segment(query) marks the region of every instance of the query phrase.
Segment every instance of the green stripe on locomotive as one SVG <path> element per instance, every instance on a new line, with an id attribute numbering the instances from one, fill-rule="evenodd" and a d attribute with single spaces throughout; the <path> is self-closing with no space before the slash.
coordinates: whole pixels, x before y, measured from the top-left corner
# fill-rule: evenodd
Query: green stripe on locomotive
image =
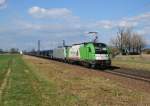
<path id="1" fill-rule="evenodd" d="M 95 60 L 95 48 L 93 44 L 94 43 L 86 43 L 88 44 L 83 44 L 80 48 L 80 59 L 83 60 Z"/>

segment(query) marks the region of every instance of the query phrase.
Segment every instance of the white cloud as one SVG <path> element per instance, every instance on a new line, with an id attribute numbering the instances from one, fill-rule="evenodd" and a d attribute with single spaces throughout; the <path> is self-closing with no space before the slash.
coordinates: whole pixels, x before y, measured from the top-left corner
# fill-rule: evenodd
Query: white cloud
<path id="1" fill-rule="evenodd" d="M 138 22 L 134 22 L 125 20 L 121 20 L 121 22 L 120 20 L 116 26 L 121 27 L 136 27 L 138 24 Z"/>
<path id="2" fill-rule="evenodd" d="M 6 1 L 7 0 L 0 0 L 0 5 L 3 5 Z"/>
<path id="3" fill-rule="evenodd" d="M 150 26 L 147 26 L 141 29 L 137 30 L 138 33 L 144 35 L 150 35 Z"/>
<path id="4" fill-rule="evenodd" d="M 17 20 L 13 23 L 17 25 L 15 26 L 21 30 L 24 30 L 25 32 L 34 31 L 38 32 L 39 31 L 45 33 L 45 32 L 48 33 L 64 33 L 64 32 L 66 33 L 70 32 L 74 33 L 76 32 L 80 32 L 82 29 L 81 25 L 78 23 L 74 24 L 76 23 L 71 23 L 67 24 L 63 23 L 53 23 L 49 22 L 45 24 L 46 23 L 39 23 L 41 24 L 36 23 L 32 23 L 27 21 L 19 21 Z M 63 35 L 61 34 L 60 34 L 61 36 Z M 71 33 L 70 37 L 72 35 Z M 69 34 L 65 34 L 67 35 Z"/>
<path id="5" fill-rule="evenodd" d="M 111 29 L 114 25 L 115 24 L 111 21 L 107 20 L 103 20 L 95 22 L 92 26 L 100 28 L 109 29 Z"/>
<path id="6" fill-rule="evenodd" d="M 150 25 L 149 21 L 150 23 L 150 12 L 149 12 L 135 16 L 131 17 L 126 18 L 128 17 L 123 17 L 122 19 L 118 20 L 102 20 L 98 21 L 93 24 L 91 24 L 92 28 L 94 26 L 95 27 L 107 29 L 110 29 L 118 27 L 133 27 L 134 28 L 139 26 L 140 25 Z"/>
<path id="7" fill-rule="evenodd" d="M 137 27 L 140 25 L 138 24 L 148 25 L 150 21 L 150 12 L 148 12 L 135 16 L 128 18 L 130 17 L 126 18 L 128 17 L 124 17 L 120 22 L 119 24 L 120 26 L 124 26 L 131 27 L 129 26 L 133 27 Z"/>
<path id="8" fill-rule="evenodd" d="M 146 39 L 146 44 L 149 45 L 150 45 L 150 39 Z"/>
<path id="9" fill-rule="evenodd" d="M 130 18 L 125 18 L 126 20 L 133 21 L 139 21 L 150 20 L 150 12 L 146 12 L 146 13 L 138 15 L 139 16 L 135 16 Z"/>
<path id="10" fill-rule="evenodd" d="M 7 7 L 6 2 L 6 0 L 0 0 L 0 9 L 2 9 Z"/>
<path id="11" fill-rule="evenodd" d="M 74 20 L 80 18 L 72 15 L 72 11 L 68 10 L 70 9 L 64 8 L 52 8 L 46 9 L 48 8 L 43 8 L 36 6 L 33 7 L 28 10 L 28 13 L 32 16 L 36 18 L 43 18 L 58 19 L 62 19 L 71 20 L 69 19 Z"/>
<path id="12" fill-rule="evenodd" d="M 102 20 L 95 22 L 91 23 L 90 22 L 88 26 L 91 28 L 94 27 L 92 28 L 103 29 L 112 30 L 113 28 L 124 27 L 136 27 L 138 24 L 138 22 L 136 22 L 128 21 L 123 19 L 121 20 Z"/>

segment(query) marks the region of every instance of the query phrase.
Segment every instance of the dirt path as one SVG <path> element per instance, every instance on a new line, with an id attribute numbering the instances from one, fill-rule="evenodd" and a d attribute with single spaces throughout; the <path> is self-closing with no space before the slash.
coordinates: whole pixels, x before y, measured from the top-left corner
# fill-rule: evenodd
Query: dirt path
<path id="1" fill-rule="evenodd" d="M 0 102 L 2 100 L 2 96 L 3 92 L 6 87 L 8 82 L 8 78 L 10 74 L 11 70 L 10 68 L 9 68 L 2 83 L 0 87 Z"/>

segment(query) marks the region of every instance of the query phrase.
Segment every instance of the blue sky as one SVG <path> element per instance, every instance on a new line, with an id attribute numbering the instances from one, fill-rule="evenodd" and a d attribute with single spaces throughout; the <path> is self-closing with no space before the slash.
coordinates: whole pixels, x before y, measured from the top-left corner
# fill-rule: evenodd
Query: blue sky
<path id="1" fill-rule="evenodd" d="M 41 41 L 41 47 L 44 49 L 48 49 L 53 48 L 62 44 L 62 40 L 66 40 L 67 44 L 82 42 L 92 40 L 92 36 L 86 34 L 90 31 L 95 31 L 99 32 L 98 37 L 99 35 L 99 41 L 109 44 L 110 39 L 116 35 L 118 27 L 132 27 L 134 31 L 141 34 L 146 40 L 149 45 L 150 43 L 150 0 L 0 0 L 0 48 L 7 49 L 14 47 L 22 49 L 28 49 L 37 48 L 37 40 L 40 39 Z"/>

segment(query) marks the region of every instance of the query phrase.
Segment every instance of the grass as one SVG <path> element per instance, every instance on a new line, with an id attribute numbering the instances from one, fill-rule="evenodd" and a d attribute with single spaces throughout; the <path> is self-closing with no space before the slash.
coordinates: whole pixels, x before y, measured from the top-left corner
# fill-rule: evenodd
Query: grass
<path id="1" fill-rule="evenodd" d="M 48 81 L 50 81 L 56 85 L 59 92 L 61 96 L 64 96 L 64 94 L 74 95 L 73 102 L 74 100 L 73 105 L 86 105 L 95 106 L 100 105 L 104 106 L 121 105 L 135 105 L 139 104 L 142 105 L 145 103 L 149 103 L 150 97 L 148 94 L 137 91 L 129 90 L 131 89 L 121 87 L 121 84 L 118 83 L 102 77 L 97 76 L 97 75 L 87 71 L 85 69 L 56 62 L 52 61 L 34 58 L 28 58 L 26 57 L 25 59 L 31 67 L 32 66 L 34 70 L 36 69 L 35 73 L 39 74 L 40 76 L 44 78 Z M 64 101 L 60 103 L 63 105 Z M 70 99 L 67 100 L 70 101 Z"/>
<path id="2" fill-rule="evenodd" d="M 123 68 L 134 69 L 141 70 L 150 71 L 150 56 L 143 55 L 141 56 L 123 56 L 117 57 L 112 60 L 112 64 L 113 66 L 117 66 Z"/>
<path id="3" fill-rule="evenodd" d="M 1 106 L 55 106 L 53 105 L 60 106 L 62 102 L 65 105 L 71 105 L 76 99 L 76 97 L 67 93 L 62 95 L 59 95 L 59 93 L 57 90 L 55 83 L 54 83 L 50 81 L 49 82 L 40 77 L 41 76 L 35 75 L 35 74 L 26 64 L 22 59 L 22 57 L 18 55 L 11 55 L 12 62 L 9 68 L 11 68 L 11 72 L 8 79 L 7 84 L 7 85 L 4 90 L 2 95 L 2 99 L 0 103 Z"/>
<path id="4" fill-rule="evenodd" d="M 26 57 L 23 58 L 21 55 L 0 55 L 0 76 L 1 86 L 4 82 L 4 79 L 6 79 L 6 84 L 2 90 L 2 95 L 0 101 L 0 106 L 78 106 L 88 106 L 86 105 L 94 106 L 101 105 L 99 106 L 118 105 L 128 105 L 139 104 L 143 105 L 145 103 L 149 103 L 150 96 L 144 93 L 131 90 L 121 87 L 121 85 L 113 81 L 111 81 L 102 77 L 99 77 L 83 70 L 80 68 L 73 67 L 68 65 L 56 62 L 34 58 L 34 59 Z M 6 74 L 9 68 L 11 70 L 8 76 Z"/>
<path id="5" fill-rule="evenodd" d="M 8 65 L 11 59 L 11 56 L 9 55 L 0 55 L 0 85 L 1 85 L 4 78 L 5 78 L 6 70 L 8 69 Z"/>
<path id="6" fill-rule="evenodd" d="M 31 75 L 25 72 L 25 70 L 29 70 L 30 71 L 28 68 L 21 59 L 21 58 L 22 57 L 14 55 L 16 56 L 12 56 L 12 62 L 10 68 L 11 68 L 11 72 L 9 77 L 8 80 L 7 86 L 3 92 L 6 92 L 3 94 L 2 105 L 9 106 L 20 106 L 24 105 L 29 106 L 29 104 L 33 104 L 38 105 L 40 104 L 40 99 L 38 93 L 36 93 L 36 91 L 33 87 L 32 83 L 37 81 L 36 80 L 33 75 Z"/>

